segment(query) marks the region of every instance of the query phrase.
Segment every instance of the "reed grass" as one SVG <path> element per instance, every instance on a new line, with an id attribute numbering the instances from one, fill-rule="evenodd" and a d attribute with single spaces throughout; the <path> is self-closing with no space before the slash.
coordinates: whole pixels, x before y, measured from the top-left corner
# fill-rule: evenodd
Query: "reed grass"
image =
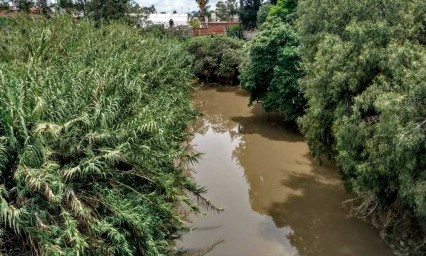
<path id="1" fill-rule="evenodd" d="M 167 244 L 168 239 L 185 227 L 178 208 L 200 211 L 194 197 L 209 207 L 216 208 L 201 196 L 205 189 L 196 185 L 181 166 L 174 166 L 173 162 L 178 158 L 183 162 L 196 159 L 196 154 L 182 150 L 180 145 L 189 135 L 184 128 L 197 115 L 190 102 L 190 58 L 182 44 L 173 38 L 160 39 L 147 35 L 142 36 L 138 31 L 121 24 L 112 24 L 96 29 L 89 20 L 74 24 L 66 17 L 49 20 L 18 17 L 4 21 L 0 32 L 0 150 L 0 253 L 7 255 L 150 255 L 174 254 Z"/>

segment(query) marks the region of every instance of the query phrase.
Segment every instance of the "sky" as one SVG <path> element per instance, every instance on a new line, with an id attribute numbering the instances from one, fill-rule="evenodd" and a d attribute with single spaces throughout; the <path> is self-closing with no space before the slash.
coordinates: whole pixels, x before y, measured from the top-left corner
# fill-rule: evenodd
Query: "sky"
<path id="1" fill-rule="evenodd" d="M 193 11 L 198 10 L 197 4 L 196 4 L 195 0 L 135 0 L 139 5 L 144 6 L 149 6 L 154 5 L 157 11 L 157 12 L 161 12 L 165 11 L 168 12 L 173 12 L 171 11 L 175 10 L 178 12 L 189 12 Z M 209 0 L 209 4 L 212 8 L 213 10 L 218 0 Z"/>

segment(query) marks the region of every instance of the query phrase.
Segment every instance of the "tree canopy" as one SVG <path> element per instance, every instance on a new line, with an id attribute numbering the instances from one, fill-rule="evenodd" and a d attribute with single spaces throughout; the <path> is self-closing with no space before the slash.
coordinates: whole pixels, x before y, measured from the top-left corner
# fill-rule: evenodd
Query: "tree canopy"
<path id="1" fill-rule="evenodd" d="M 399 239 L 412 239 L 411 247 L 424 253 L 422 226 L 426 219 L 426 44 L 426 2 L 419 0 L 408 1 L 400 0 L 391 1 L 309 0 L 278 0 L 270 9 L 265 23 L 260 28 L 260 33 L 250 42 L 248 62 L 243 65 L 241 80 L 243 88 L 250 92 L 250 101 L 260 101 L 266 110 L 278 110 L 291 115 L 293 120 L 297 119 L 301 131 L 305 136 L 313 156 L 319 159 L 325 156 L 335 159 L 341 170 L 346 188 L 358 195 L 357 205 L 353 208 L 360 217 L 370 217 L 387 233 L 399 234 Z"/>
<path id="2" fill-rule="evenodd" d="M 194 37 L 189 44 L 189 52 L 192 54 L 193 58 L 192 66 L 194 75 L 202 81 L 211 82 L 220 82 L 231 83 L 238 82 L 239 70 L 239 66 L 242 60 L 242 51 L 243 45 L 241 40 L 223 35 L 222 36 L 206 37 Z"/>
<path id="3" fill-rule="evenodd" d="M 130 11 L 130 0 L 90 0 L 87 5 L 87 9 L 89 17 L 96 21 L 98 23 L 107 23 L 113 20 L 117 20 L 121 19 L 126 18 Z"/>
<path id="4" fill-rule="evenodd" d="M 426 109 L 424 104 L 426 99 L 425 88 L 426 49 L 423 41 L 426 6 L 425 1 L 352 1 L 346 0 L 332 1 L 300 0 L 298 8 L 298 29 L 302 41 L 301 52 L 306 75 L 299 83 L 308 101 L 307 114 L 300 119 L 301 130 L 305 135 L 314 156 L 328 155 L 335 157 L 342 171 L 346 187 L 362 196 L 364 204 L 359 209 L 363 216 L 373 212 L 381 212 L 383 216 L 395 216 L 381 221 L 383 226 L 395 227 L 402 216 L 415 215 L 421 220 L 426 219 L 426 161 L 425 138 Z"/>
<path id="5" fill-rule="evenodd" d="M 256 23 L 257 21 L 257 26 L 259 29 L 261 25 L 266 22 L 267 18 L 269 15 L 270 11 L 273 6 L 273 5 L 268 2 L 264 4 L 263 3 L 259 10 L 257 14 L 257 18 Z"/>
<path id="6" fill-rule="evenodd" d="M 240 0 L 240 14 L 241 22 L 245 28 L 250 29 L 252 29 L 256 27 L 257 23 L 257 13 L 259 10 L 262 4 L 262 0 Z"/>
<path id="7" fill-rule="evenodd" d="M 260 31 L 250 43 L 248 51 L 249 54 L 247 63 L 243 65 L 241 77 L 241 86 L 250 93 L 250 104 L 256 101 L 261 102 L 266 111 L 279 111 L 285 113 L 288 121 L 295 122 L 304 112 L 305 100 L 298 86 L 298 81 L 303 75 L 303 71 L 301 65 L 301 59 L 299 53 L 299 43 L 300 39 L 293 25 L 287 21 L 290 14 L 296 10 L 277 12 L 271 11 L 278 6 L 274 6 L 268 9 L 270 9 L 266 22 L 260 27 Z M 285 1 L 280 1 L 276 4 L 284 6 L 279 6 L 280 10 L 285 10 Z"/>
<path id="8" fill-rule="evenodd" d="M 209 2 L 209 0 L 195 0 L 195 1 L 198 5 L 200 12 L 200 16 L 203 27 L 205 24 L 205 17 L 207 13 L 207 5 Z"/>
<path id="9" fill-rule="evenodd" d="M 223 1 L 218 1 L 216 5 L 216 14 L 218 18 L 222 21 L 228 21 L 232 20 L 234 15 L 238 13 L 238 5 L 237 0 L 227 0 Z"/>

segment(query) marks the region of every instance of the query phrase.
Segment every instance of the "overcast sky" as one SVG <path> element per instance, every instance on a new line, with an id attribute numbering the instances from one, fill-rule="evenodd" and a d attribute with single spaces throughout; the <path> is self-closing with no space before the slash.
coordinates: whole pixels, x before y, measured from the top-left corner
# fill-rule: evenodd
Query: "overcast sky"
<path id="1" fill-rule="evenodd" d="M 139 5 L 144 6 L 149 6 L 154 5 L 158 13 L 159 12 L 164 11 L 171 12 L 175 10 L 179 12 L 185 12 L 198 10 L 197 4 L 196 4 L 195 0 L 135 0 Z M 214 10 L 217 0 L 210 0 L 208 4 L 212 7 L 210 8 Z"/>

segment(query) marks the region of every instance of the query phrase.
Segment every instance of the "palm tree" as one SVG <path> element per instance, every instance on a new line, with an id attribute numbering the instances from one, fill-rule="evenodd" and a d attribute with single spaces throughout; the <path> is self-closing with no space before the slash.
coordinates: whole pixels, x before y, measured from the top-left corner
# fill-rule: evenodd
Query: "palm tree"
<path id="1" fill-rule="evenodd" d="M 195 0 L 197 3 L 200 9 L 200 14 L 203 27 L 204 25 L 205 27 L 205 21 L 206 7 L 209 1 L 210 0 Z"/>

